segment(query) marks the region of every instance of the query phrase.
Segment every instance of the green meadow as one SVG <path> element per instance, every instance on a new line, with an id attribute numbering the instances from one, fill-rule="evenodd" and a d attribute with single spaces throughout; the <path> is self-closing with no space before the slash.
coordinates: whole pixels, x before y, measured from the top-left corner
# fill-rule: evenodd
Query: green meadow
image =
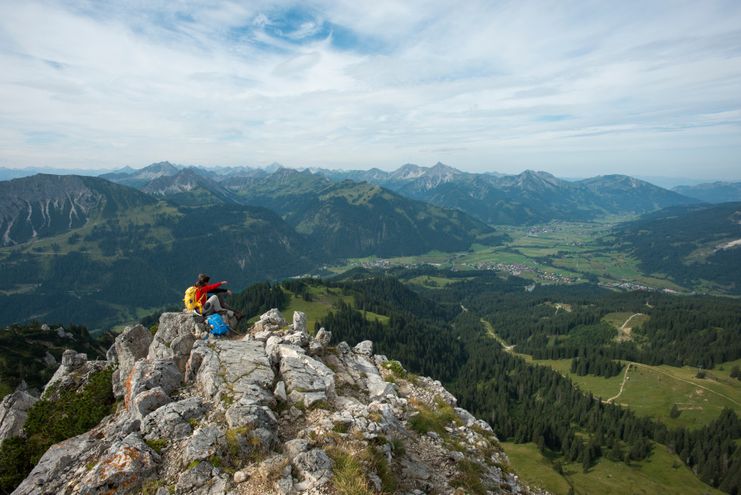
<path id="1" fill-rule="evenodd" d="M 554 463 L 558 458 L 544 456 L 533 443 L 517 444 L 502 441 L 502 446 L 509 457 L 513 467 L 528 484 L 547 490 L 555 495 L 567 495 L 571 488 L 576 495 L 691 495 L 706 494 L 713 495 L 722 493 L 699 480 L 680 460 L 676 455 L 669 452 L 662 445 L 654 444 L 651 456 L 645 460 L 627 465 L 622 462 L 615 462 L 603 457 L 585 473 L 581 464 L 567 463 L 563 464 L 560 473 L 554 469 Z"/>

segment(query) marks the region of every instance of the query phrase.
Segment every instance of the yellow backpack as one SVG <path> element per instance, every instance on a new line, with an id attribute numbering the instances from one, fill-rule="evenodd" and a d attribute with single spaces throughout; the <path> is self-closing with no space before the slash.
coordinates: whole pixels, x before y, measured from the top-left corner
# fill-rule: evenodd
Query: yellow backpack
<path id="1" fill-rule="evenodd" d="M 197 287 L 191 285 L 185 292 L 183 300 L 186 309 L 190 311 L 195 310 L 201 311 L 202 307 L 199 301 L 196 300 Z"/>

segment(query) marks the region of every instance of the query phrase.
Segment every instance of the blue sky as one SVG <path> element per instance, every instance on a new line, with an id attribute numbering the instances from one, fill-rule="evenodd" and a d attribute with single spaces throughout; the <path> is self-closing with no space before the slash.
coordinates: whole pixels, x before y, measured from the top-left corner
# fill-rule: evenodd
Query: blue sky
<path id="1" fill-rule="evenodd" d="M 427 165 L 441 161 L 465 170 L 514 173 L 530 167 L 569 177 L 616 173 L 741 180 L 741 1 L 476 1 L 253 1 L 249 2 L 183 1 L 68 1 L 0 0 L 0 167 L 47 166 L 93 168 L 142 165 L 161 160 L 200 165 L 262 165 L 276 161 L 293 167 L 370 168 L 392 169 L 409 162 Z"/>

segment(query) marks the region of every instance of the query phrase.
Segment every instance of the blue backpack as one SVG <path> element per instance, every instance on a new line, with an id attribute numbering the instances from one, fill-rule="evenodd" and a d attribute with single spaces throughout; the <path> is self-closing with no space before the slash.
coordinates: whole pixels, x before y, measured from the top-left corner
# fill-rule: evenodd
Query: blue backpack
<path id="1" fill-rule="evenodd" d="M 229 326 L 228 325 L 220 314 L 215 313 L 205 318 L 212 329 L 210 333 L 215 336 L 221 336 L 226 335 L 229 330 Z"/>

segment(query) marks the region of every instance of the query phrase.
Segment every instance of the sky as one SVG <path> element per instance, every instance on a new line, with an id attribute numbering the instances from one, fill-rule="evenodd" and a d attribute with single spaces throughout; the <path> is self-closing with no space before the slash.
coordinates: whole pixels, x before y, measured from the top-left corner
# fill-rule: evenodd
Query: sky
<path id="1" fill-rule="evenodd" d="M 741 180 L 741 4 L 738 0 L 536 1 L 335 0 L 222 2 L 209 0 L 56 1 L 0 0 L 0 167 L 113 168 L 128 165 L 137 168 L 161 160 L 202 166 L 284 164 L 288 166 L 392 170 L 407 162 L 428 166 L 440 161 L 466 171 L 516 173 L 526 169 L 545 170 L 563 177 L 584 177 L 610 173 Z"/>

